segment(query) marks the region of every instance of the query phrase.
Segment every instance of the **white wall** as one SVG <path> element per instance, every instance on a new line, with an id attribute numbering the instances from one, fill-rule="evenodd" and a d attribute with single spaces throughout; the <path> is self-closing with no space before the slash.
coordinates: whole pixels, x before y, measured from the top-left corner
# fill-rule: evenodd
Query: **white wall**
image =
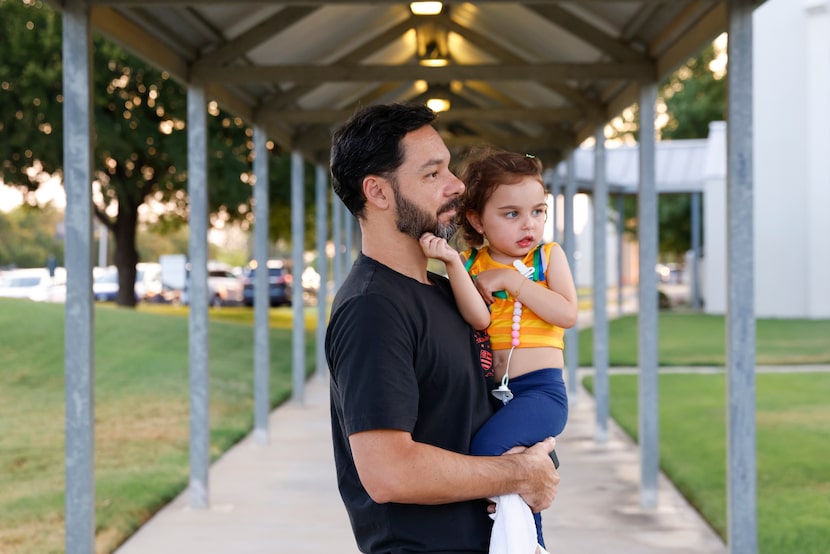
<path id="1" fill-rule="evenodd" d="M 584 217 L 585 225 L 581 230 L 577 227 L 575 234 L 576 241 L 575 250 L 576 266 L 574 273 L 575 284 L 579 287 L 592 287 L 594 278 L 593 271 L 593 198 L 588 195 L 579 195 L 580 199 L 575 202 L 575 212 L 584 205 Z M 618 239 L 615 225 L 610 220 L 606 226 L 606 283 L 608 287 L 615 287 L 618 281 L 617 266 Z M 613 211 L 612 203 L 613 197 L 609 196 L 607 208 L 609 216 Z M 575 219 L 579 219 L 575 213 Z"/>
<path id="2" fill-rule="evenodd" d="M 807 42 L 806 77 L 807 107 L 809 124 L 806 149 L 807 155 L 806 167 L 807 191 L 806 218 L 810 223 L 805 239 L 807 271 L 807 313 L 809 317 L 830 318 L 830 247 L 827 242 L 830 237 L 830 118 L 830 0 L 813 0 L 804 2 L 807 19 L 806 38 Z"/>
<path id="3" fill-rule="evenodd" d="M 788 318 L 829 318 L 830 312 L 830 142 L 830 0 L 767 0 L 754 13 L 753 156 L 755 287 L 755 312 L 757 317 Z M 708 178 L 704 196 L 704 245 L 705 262 L 703 278 L 704 309 L 707 313 L 722 314 L 726 312 L 726 207 L 725 182 L 718 178 Z M 710 151 L 725 150 L 724 129 L 710 126 Z"/>
<path id="4" fill-rule="evenodd" d="M 756 10 L 754 18 L 754 142 L 755 308 L 757 317 L 830 317 L 830 258 L 826 241 L 830 234 L 830 172 L 827 163 L 830 152 L 830 62 L 830 0 L 769 0 Z"/>
<path id="5" fill-rule="evenodd" d="M 753 173 L 755 316 L 769 318 L 830 318 L 830 0 L 767 0 L 754 13 L 753 76 L 753 130 Z M 726 148 L 725 123 L 713 122 L 710 128 L 704 174 L 698 177 L 704 182 L 703 215 L 704 257 L 700 274 L 704 308 L 707 313 L 722 314 L 726 311 L 726 196 L 725 172 Z M 578 240 L 578 249 L 584 253 L 577 277 L 580 284 L 590 280 L 590 228 L 589 224 Z M 616 276 L 615 242 L 612 229 L 609 235 L 609 284 L 613 284 Z"/>
<path id="6" fill-rule="evenodd" d="M 704 304 L 704 312 L 712 314 L 724 314 L 726 310 L 726 195 L 725 182 L 726 160 L 726 123 L 718 121 L 710 123 L 707 147 L 706 165 L 708 169 L 704 178 L 703 209 L 703 263 L 700 271 L 701 279 L 701 293 Z"/>

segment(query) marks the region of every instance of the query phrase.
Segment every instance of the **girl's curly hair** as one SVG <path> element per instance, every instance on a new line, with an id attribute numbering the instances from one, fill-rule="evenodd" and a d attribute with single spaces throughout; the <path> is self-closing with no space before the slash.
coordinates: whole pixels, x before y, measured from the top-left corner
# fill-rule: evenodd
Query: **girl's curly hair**
<path id="1" fill-rule="evenodd" d="M 461 228 L 462 239 L 468 246 L 477 248 L 483 244 L 484 236 L 471 225 L 466 216 L 468 212 L 481 213 L 497 186 L 517 183 L 527 176 L 536 177 L 543 188 L 542 163 L 534 156 L 490 148 L 475 150 L 466 160 L 461 167 L 458 177 L 464 183 L 466 188 L 460 200 L 457 223 Z"/>

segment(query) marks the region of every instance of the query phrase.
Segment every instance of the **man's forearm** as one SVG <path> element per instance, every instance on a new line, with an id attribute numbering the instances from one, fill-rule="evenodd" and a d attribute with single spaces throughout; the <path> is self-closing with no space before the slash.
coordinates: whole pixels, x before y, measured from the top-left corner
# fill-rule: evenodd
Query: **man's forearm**
<path id="1" fill-rule="evenodd" d="M 408 433 L 391 430 L 382 430 L 355 434 L 350 437 L 354 458 L 361 481 L 372 499 L 379 503 L 393 502 L 431 505 L 485 498 L 512 493 L 520 493 L 533 508 L 544 509 L 552 502 L 559 479 L 548 456 L 552 444 L 535 447 L 522 454 L 497 457 L 477 457 L 463 455 L 413 441 Z"/>

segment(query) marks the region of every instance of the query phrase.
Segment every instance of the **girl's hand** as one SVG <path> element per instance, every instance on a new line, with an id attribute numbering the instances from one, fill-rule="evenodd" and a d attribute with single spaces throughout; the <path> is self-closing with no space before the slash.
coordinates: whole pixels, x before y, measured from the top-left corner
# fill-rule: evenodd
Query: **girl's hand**
<path id="1" fill-rule="evenodd" d="M 423 234 L 419 240 L 420 245 L 424 253 L 427 257 L 437 259 L 446 263 L 459 262 L 459 253 L 450 246 L 446 240 L 428 232 Z"/>
<path id="2" fill-rule="evenodd" d="M 475 277 L 474 282 L 482 297 L 489 306 L 494 300 L 493 293 L 502 290 L 507 290 L 511 285 L 517 281 L 517 277 L 524 279 L 518 272 L 512 269 L 493 269 L 481 272 Z"/>

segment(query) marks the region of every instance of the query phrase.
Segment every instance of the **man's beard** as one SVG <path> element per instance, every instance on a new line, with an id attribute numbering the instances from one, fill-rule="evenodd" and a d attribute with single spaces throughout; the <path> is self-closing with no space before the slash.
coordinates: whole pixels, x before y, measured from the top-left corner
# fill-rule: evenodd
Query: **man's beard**
<path id="1" fill-rule="evenodd" d="M 457 226 L 454 220 L 442 225 L 437 216 L 448 211 L 457 209 L 458 201 L 454 199 L 442 206 L 435 215 L 428 213 L 403 196 L 400 192 L 396 182 L 392 184 L 397 208 L 396 225 L 398 230 L 418 240 L 425 232 L 429 232 L 448 241 L 455 233 Z"/>

